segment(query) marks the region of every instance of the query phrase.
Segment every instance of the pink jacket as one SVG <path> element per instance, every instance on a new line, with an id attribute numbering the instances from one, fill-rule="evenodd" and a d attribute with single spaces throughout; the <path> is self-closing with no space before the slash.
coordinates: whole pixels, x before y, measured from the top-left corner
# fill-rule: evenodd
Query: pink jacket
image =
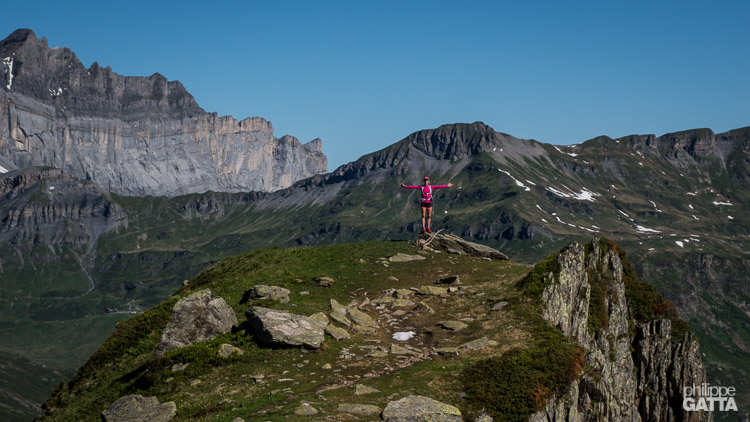
<path id="1" fill-rule="evenodd" d="M 420 186 L 404 185 L 405 188 L 414 189 L 420 189 L 422 194 L 421 202 L 428 203 L 432 203 L 432 189 L 446 188 L 449 186 L 445 185 L 428 185 L 424 186 L 424 185 Z"/>

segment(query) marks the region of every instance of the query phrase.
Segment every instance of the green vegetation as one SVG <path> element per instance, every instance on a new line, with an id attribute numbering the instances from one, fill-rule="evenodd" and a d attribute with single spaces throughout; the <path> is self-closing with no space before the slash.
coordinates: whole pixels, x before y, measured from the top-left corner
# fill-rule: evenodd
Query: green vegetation
<path id="1" fill-rule="evenodd" d="M 555 275 L 560 273 L 560 265 L 558 258 L 561 251 L 552 253 L 546 257 L 532 268 L 532 269 L 523 279 L 519 281 L 518 286 L 526 295 L 538 298 L 551 281 L 549 274 Z"/>
<path id="2" fill-rule="evenodd" d="M 571 381 L 580 373 L 584 362 L 584 352 L 582 348 L 566 337 L 557 329 L 542 321 L 532 329 L 535 342 L 524 349 L 513 349 L 499 356 L 481 360 L 468 366 L 461 374 L 461 380 L 467 395 L 466 400 L 474 409 L 486 411 L 497 420 L 510 421 L 525 421 L 533 413 L 544 408 L 551 394 L 564 395 Z"/>

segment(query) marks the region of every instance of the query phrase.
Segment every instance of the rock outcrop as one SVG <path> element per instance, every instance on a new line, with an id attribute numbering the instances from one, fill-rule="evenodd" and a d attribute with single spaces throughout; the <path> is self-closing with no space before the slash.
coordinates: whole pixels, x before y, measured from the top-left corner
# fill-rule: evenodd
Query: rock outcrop
<path id="1" fill-rule="evenodd" d="M 587 251 L 580 243 L 572 243 L 556 256 L 559 272 L 549 272 L 545 277 L 549 283 L 542 293 L 543 316 L 586 349 L 585 364 L 591 369 L 573 381 L 564 397 L 554 397 L 549 400 L 545 409 L 532 415 L 529 421 L 582 421 L 601 420 L 632 421 L 707 421 L 710 417 L 708 412 L 688 412 L 683 409 L 683 387 L 705 383 L 705 372 L 698 351 L 698 342 L 689 332 L 682 338 L 672 338 L 671 321 L 667 319 L 639 322 L 629 317 L 629 305 L 626 299 L 626 288 L 623 279 L 623 264 L 615 249 L 603 250 L 596 239 Z"/>
<path id="2" fill-rule="evenodd" d="M 102 419 L 106 422 L 164 422 L 172 420 L 176 415 L 176 404 L 172 401 L 162 403 L 155 397 L 144 397 L 140 395 L 128 395 L 117 400 L 109 408 L 102 412 Z"/>
<path id="3" fill-rule="evenodd" d="M 501 252 L 490 247 L 465 240 L 457 236 L 448 234 L 437 234 L 421 233 L 416 243 L 418 246 L 424 249 L 433 249 L 445 252 L 500 260 L 508 260 L 507 256 Z"/>
<path id="4" fill-rule="evenodd" d="M 91 180 L 109 191 L 127 195 L 176 195 L 209 191 L 272 191 L 287 187 L 296 181 L 327 171 L 327 158 L 322 152 L 322 141 L 316 139 L 304 145 L 292 136 L 274 137 L 272 124 L 259 116 L 238 121 L 231 117 L 205 112 L 179 81 L 170 81 L 158 73 L 146 77 L 125 77 L 95 63 L 87 69 L 69 48 L 49 48 L 46 39 L 37 39 L 32 30 L 22 29 L 14 32 L 0 43 L 0 156 L 16 167 L 51 166 L 62 169 L 79 178 Z"/>
<path id="5" fill-rule="evenodd" d="M 221 334 L 229 332 L 233 326 L 237 326 L 238 322 L 234 312 L 224 299 L 219 297 L 212 298 L 210 289 L 205 289 L 191 294 L 179 300 L 176 304 L 167 326 L 164 330 L 160 342 L 156 348 L 155 355 L 162 355 L 171 350 L 177 349 L 197 342 L 210 340 Z"/>
<path id="6" fill-rule="evenodd" d="M 311 348 L 319 348 L 324 340 L 324 327 L 322 323 L 309 317 L 271 309 L 253 306 L 246 311 L 246 315 L 255 336 L 260 342 L 288 346 L 301 346 Z"/>

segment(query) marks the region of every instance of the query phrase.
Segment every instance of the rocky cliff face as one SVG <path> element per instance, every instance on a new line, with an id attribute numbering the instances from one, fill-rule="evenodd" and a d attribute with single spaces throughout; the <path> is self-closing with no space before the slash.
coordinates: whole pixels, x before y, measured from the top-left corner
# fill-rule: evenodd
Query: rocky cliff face
<path id="1" fill-rule="evenodd" d="M 50 166 L 63 169 L 75 176 L 93 181 L 109 191 L 127 195 L 175 195 L 209 191 L 272 191 L 287 187 L 298 180 L 327 171 L 327 158 L 322 152 L 322 143 L 318 138 L 304 145 L 294 137 L 274 138 L 272 123 L 258 117 L 238 121 L 231 117 L 205 112 L 179 82 L 169 80 L 157 73 L 147 77 L 125 77 L 95 63 L 86 69 L 69 48 L 49 48 L 46 39 L 37 39 L 31 30 L 18 30 L 0 43 L 0 155 L 17 167 Z"/>
<path id="2" fill-rule="evenodd" d="M 572 243 L 557 256 L 560 272 L 546 276 L 550 282 L 542 294 L 543 316 L 586 349 L 585 363 L 589 368 L 571 384 L 567 395 L 549 400 L 546 409 L 535 414 L 531 421 L 577 421 L 600 420 L 627 421 L 704 421 L 711 419 L 708 412 L 690 412 L 683 410 L 683 387 L 701 384 L 707 380 L 698 349 L 698 343 L 690 332 L 676 338 L 672 332 L 672 323 L 668 318 L 639 322 L 633 319 L 626 296 L 622 261 L 613 248 L 605 252 L 595 240 L 587 252 L 580 243 Z M 591 314 L 600 312 L 600 307 L 603 314 L 596 316 Z"/>

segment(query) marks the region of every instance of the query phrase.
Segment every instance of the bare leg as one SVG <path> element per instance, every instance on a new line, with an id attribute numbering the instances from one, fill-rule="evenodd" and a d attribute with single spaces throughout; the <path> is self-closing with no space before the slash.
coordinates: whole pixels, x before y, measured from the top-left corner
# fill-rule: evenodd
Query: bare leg
<path id="1" fill-rule="evenodd" d="M 426 210 L 428 210 L 428 208 L 422 207 L 421 210 L 422 227 L 422 231 L 425 231 L 425 220 Z"/>
<path id="2" fill-rule="evenodd" d="M 431 222 L 431 220 L 432 208 L 426 208 L 427 212 L 426 213 L 426 220 L 427 224 L 426 226 L 427 230 L 430 230 Z"/>

